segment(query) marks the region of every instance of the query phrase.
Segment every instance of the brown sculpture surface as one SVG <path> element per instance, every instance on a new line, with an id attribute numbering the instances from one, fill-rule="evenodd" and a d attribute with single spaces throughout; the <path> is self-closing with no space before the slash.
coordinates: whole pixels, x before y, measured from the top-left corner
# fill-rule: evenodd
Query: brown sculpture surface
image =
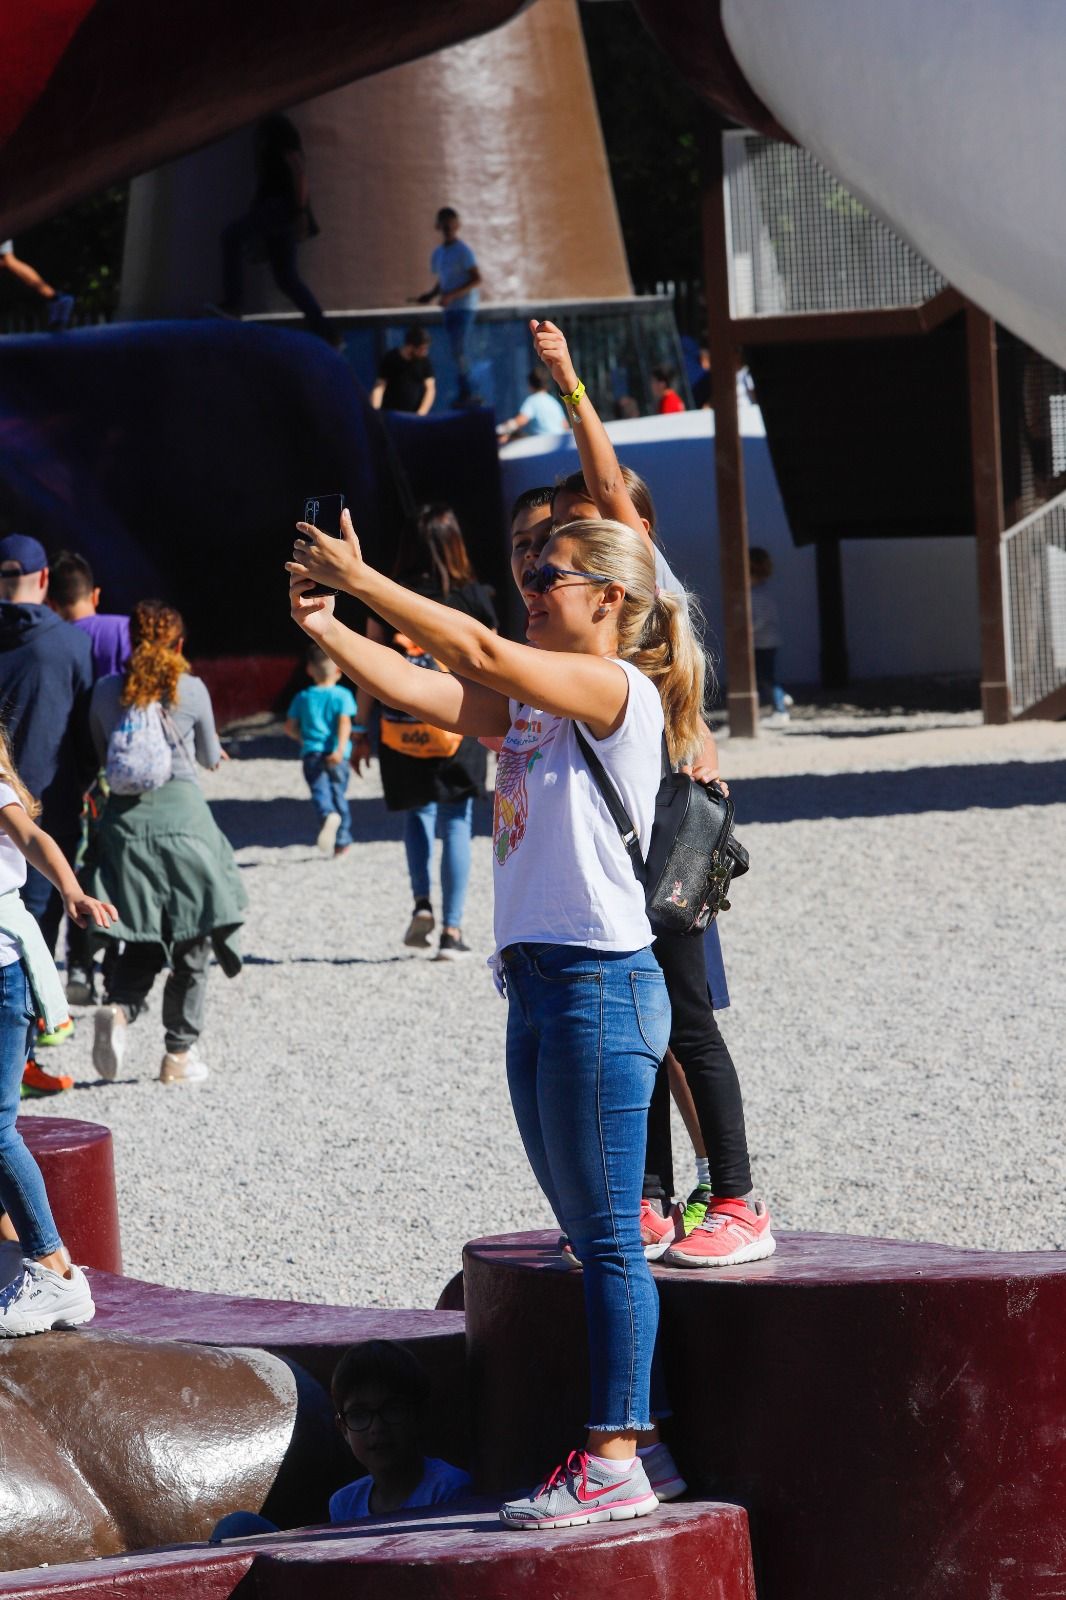
<path id="1" fill-rule="evenodd" d="M 268 1502 L 284 1466 L 291 1477 L 296 1452 L 300 1477 L 314 1476 L 321 1462 L 334 1463 L 334 1436 L 325 1394 L 279 1358 L 255 1349 L 228 1350 L 80 1331 L 0 1342 L 0 1570 L 66 1562 L 154 1545 L 207 1538 L 219 1516 L 235 1509 L 261 1510 Z"/>

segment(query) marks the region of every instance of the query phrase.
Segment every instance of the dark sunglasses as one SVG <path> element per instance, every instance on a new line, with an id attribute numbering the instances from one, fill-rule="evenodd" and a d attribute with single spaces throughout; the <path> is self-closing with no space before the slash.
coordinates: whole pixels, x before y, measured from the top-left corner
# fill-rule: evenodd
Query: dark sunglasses
<path id="1" fill-rule="evenodd" d="M 567 576 L 573 576 L 589 583 L 610 583 L 614 581 L 607 576 L 578 571 L 574 569 L 564 569 L 547 562 L 534 568 L 526 574 L 522 586 L 538 594 L 544 594 L 553 588 L 560 578 Z"/>
<path id="2" fill-rule="evenodd" d="M 379 1417 L 386 1425 L 402 1422 L 408 1415 L 411 1409 L 410 1401 L 401 1397 L 386 1399 L 378 1408 L 356 1407 L 337 1413 L 351 1432 L 364 1433 L 368 1431 L 375 1417 Z"/>

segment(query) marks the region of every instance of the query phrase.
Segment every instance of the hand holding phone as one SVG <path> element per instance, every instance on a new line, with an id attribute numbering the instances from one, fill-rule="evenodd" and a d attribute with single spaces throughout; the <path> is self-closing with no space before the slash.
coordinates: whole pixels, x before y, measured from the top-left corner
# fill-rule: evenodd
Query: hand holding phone
<path id="1" fill-rule="evenodd" d="M 318 496 L 308 495 L 304 501 L 300 520 L 311 524 L 322 533 L 337 540 L 342 538 L 341 515 L 345 505 L 345 497 L 341 492 Z M 326 585 L 318 584 L 304 592 L 308 595 L 335 595 L 338 591 Z"/>

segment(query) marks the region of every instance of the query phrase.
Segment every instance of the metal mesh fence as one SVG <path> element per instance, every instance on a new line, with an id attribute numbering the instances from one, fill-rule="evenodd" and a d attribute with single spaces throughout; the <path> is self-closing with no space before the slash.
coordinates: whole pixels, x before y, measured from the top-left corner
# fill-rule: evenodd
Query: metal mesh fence
<path id="1" fill-rule="evenodd" d="M 728 206 L 731 304 L 734 317 L 891 308 L 919 305 L 948 286 L 936 271 L 855 198 L 804 149 L 738 129 L 723 134 Z"/>
<path id="2" fill-rule="evenodd" d="M 1020 715 L 1066 683 L 1066 492 L 1004 533 L 1002 547 L 1004 608 L 1007 643 L 1007 672 L 1013 715 Z"/>

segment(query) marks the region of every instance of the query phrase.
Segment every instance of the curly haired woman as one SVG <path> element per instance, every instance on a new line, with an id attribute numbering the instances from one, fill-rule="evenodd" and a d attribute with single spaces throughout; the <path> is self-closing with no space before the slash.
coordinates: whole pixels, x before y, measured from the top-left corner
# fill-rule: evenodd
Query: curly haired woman
<path id="1" fill-rule="evenodd" d="M 107 1001 L 96 1013 L 93 1062 L 101 1078 L 114 1081 L 123 1062 L 128 1027 L 143 1009 L 158 972 L 170 967 L 161 1003 L 166 1045 L 159 1076 L 167 1084 L 203 1081 L 209 1071 L 196 1046 L 203 1026 L 208 967 L 212 949 L 227 977 L 236 976 L 242 964 L 233 940 L 243 920 L 247 901 L 230 845 L 216 825 L 196 779 L 196 764 L 214 770 L 224 758 L 206 685 L 190 673 L 183 651 L 185 626 L 179 613 L 158 600 L 144 600 L 137 605 L 131 619 L 132 654 L 125 672 L 100 679 L 90 700 L 90 726 L 101 766 L 108 768 L 114 737 L 135 724 L 131 711 L 147 713 L 169 748 L 169 776 L 155 786 L 109 795 L 92 849 L 92 883 L 108 886 L 107 895 L 119 909 L 120 919 L 108 934 L 125 942 L 110 979 Z"/>

